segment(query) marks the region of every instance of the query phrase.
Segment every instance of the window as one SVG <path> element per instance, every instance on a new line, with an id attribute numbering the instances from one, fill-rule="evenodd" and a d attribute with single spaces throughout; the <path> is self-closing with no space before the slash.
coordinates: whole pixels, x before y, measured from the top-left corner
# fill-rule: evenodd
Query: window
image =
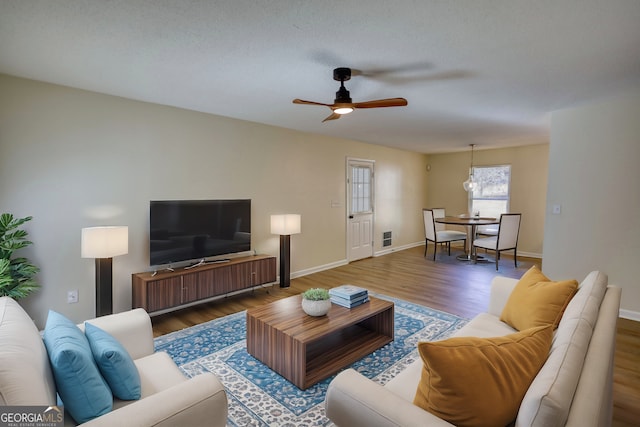
<path id="1" fill-rule="evenodd" d="M 511 165 L 502 165 L 500 166 L 477 166 L 473 167 L 473 172 L 474 180 L 479 184 L 477 188 L 469 193 L 469 212 L 473 214 L 479 212 L 480 216 L 500 218 L 501 213 L 509 213 L 510 177 Z M 497 225 L 493 226 L 487 226 L 487 228 L 493 228 L 497 230 Z"/>
<path id="2" fill-rule="evenodd" d="M 372 171 L 370 166 L 358 166 L 356 165 L 352 167 L 351 188 L 351 213 L 367 213 L 372 211 L 371 202 L 371 173 Z"/>

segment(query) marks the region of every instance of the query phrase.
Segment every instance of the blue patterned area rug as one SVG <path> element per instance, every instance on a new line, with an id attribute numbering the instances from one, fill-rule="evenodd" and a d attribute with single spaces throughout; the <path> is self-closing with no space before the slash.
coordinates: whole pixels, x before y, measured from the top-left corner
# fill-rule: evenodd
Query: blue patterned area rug
<path id="1" fill-rule="evenodd" d="M 327 426 L 332 424 L 325 416 L 323 403 L 327 388 L 333 377 L 328 378 L 303 391 L 248 354 L 246 350 L 246 311 L 238 313 L 159 337 L 155 339 L 156 351 L 166 351 L 187 376 L 191 377 L 207 371 L 215 373 L 227 390 L 229 405 L 228 426 L 295 427 Z M 417 350 L 417 342 L 445 339 L 468 322 L 457 316 L 386 296 L 370 293 L 379 298 L 395 302 L 395 340 L 350 366 L 380 384 L 384 384 L 419 357 Z"/>

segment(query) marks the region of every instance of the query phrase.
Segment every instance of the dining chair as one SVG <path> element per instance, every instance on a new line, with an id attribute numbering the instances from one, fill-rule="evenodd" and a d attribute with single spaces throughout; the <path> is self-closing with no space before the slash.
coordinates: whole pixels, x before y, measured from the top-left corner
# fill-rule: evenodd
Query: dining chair
<path id="1" fill-rule="evenodd" d="M 474 239 L 473 244 L 474 250 L 479 247 L 496 252 L 495 258 L 496 268 L 496 272 L 498 269 L 498 264 L 501 251 L 514 250 L 514 264 L 517 269 L 517 246 L 521 217 L 521 213 L 508 213 L 506 214 L 501 214 L 499 223 L 497 236 Z"/>
<path id="2" fill-rule="evenodd" d="M 481 226 L 477 227 L 477 235 L 482 236 L 497 236 L 498 234 L 498 226 L 496 225 L 487 225 L 485 226 Z"/>
<path id="3" fill-rule="evenodd" d="M 446 243 L 449 257 L 451 254 L 450 243 L 453 241 L 464 241 L 464 245 L 466 246 L 467 235 L 463 232 L 443 229 L 439 230 L 437 228 L 440 224 L 435 223 L 436 211 L 444 217 L 444 209 L 437 208 L 435 209 L 423 209 L 423 214 L 425 230 L 425 251 L 424 256 L 427 256 L 428 242 L 430 241 L 434 243 L 434 250 L 433 259 L 435 262 L 438 243 Z"/>
<path id="4" fill-rule="evenodd" d="M 434 219 L 446 217 L 445 208 L 431 208 L 433 212 L 433 215 Z M 446 228 L 445 224 L 439 223 L 436 222 L 435 225 L 436 233 L 440 231 L 444 231 L 447 229 Z M 445 245 L 448 249 L 450 254 L 450 241 L 446 241 L 448 242 L 438 242 L 442 245 Z"/>
<path id="5" fill-rule="evenodd" d="M 445 208 L 431 208 L 432 212 L 433 210 L 433 215 L 434 219 L 442 218 L 446 216 L 446 212 Z M 446 229 L 445 224 L 437 223 L 435 223 L 436 231 L 443 231 Z"/>
<path id="6" fill-rule="evenodd" d="M 498 225 L 496 224 L 491 224 L 493 225 L 479 226 L 477 227 L 476 236 L 474 236 L 474 238 L 479 237 L 496 236 L 498 235 Z M 487 251 L 487 249 L 485 249 L 485 254 Z"/>

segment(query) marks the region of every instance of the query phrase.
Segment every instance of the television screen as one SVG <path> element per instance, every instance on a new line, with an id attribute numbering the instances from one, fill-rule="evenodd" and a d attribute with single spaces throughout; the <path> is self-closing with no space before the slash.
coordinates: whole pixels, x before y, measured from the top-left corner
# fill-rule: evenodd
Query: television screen
<path id="1" fill-rule="evenodd" d="M 239 200 L 192 200 L 170 201 L 150 201 L 149 253 L 151 266 L 163 265 L 192 260 L 200 260 L 211 257 L 247 251 L 251 251 L 251 199 Z"/>

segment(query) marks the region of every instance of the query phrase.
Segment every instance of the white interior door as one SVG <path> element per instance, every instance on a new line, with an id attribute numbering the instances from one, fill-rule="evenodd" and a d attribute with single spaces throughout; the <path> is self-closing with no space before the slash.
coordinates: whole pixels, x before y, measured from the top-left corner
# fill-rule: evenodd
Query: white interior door
<path id="1" fill-rule="evenodd" d="M 348 206 L 347 213 L 347 256 L 349 262 L 373 256 L 374 204 L 374 161 L 355 159 L 347 159 L 347 202 Z"/>

